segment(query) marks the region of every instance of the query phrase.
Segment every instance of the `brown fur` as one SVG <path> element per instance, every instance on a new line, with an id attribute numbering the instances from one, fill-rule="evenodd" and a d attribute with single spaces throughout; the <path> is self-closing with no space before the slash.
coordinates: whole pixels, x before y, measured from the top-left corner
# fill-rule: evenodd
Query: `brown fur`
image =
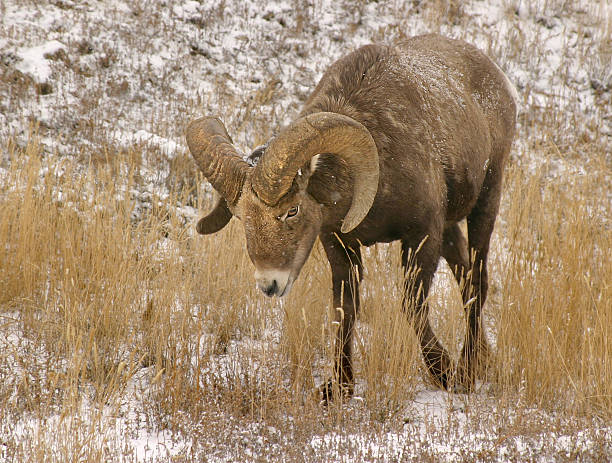
<path id="1" fill-rule="evenodd" d="M 273 207 L 264 205 L 252 191 L 248 177 L 237 204 L 229 208 L 244 222 L 249 253 L 256 267 L 282 268 L 291 270 L 290 282 L 296 278 L 313 245 L 316 235 L 320 237 L 332 270 L 333 302 L 341 326 L 336 344 L 337 358 L 334 380 L 323 388 L 327 398 L 332 392 L 334 382 L 350 394 L 353 382 L 351 351 L 353 327 L 359 307 L 359 282 L 362 276 L 360 246 L 400 240 L 402 244 L 402 263 L 406 268 L 409 251 L 421 247 L 414 258 L 419 270 L 416 285 L 409 285 L 403 305 L 418 334 L 425 362 L 434 379 L 443 387 L 457 385 L 472 388 L 480 354 L 486 354 L 487 346 L 481 323 L 481 310 L 487 295 L 487 253 L 500 199 L 502 172 L 515 132 L 516 104 L 507 80 L 497 66 L 472 45 L 434 35 L 424 35 L 391 45 L 367 45 L 332 64 L 306 103 L 301 116 L 322 112 L 332 112 L 347 115 L 367 127 L 377 147 L 380 169 L 378 190 L 372 206 L 364 220 L 349 233 L 341 234 L 340 227 L 351 202 L 353 182 L 351 174 L 342 160 L 330 155 L 321 156 L 313 173 L 306 165 L 288 193 Z M 463 294 L 468 328 L 459 364 L 456 369 L 429 325 L 426 297 L 441 255 L 451 265 L 458 281 L 468 279 Z M 285 220 L 278 219 L 297 203 L 300 207 L 300 214 Z M 457 223 L 467 217 L 468 241 L 463 235 Z M 262 287 L 267 294 L 274 293 L 269 279 Z M 475 261 L 469 262 L 468 242 Z"/>
<path id="2" fill-rule="evenodd" d="M 475 252 L 474 270 L 463 294 L 464 303 L 475 297 L 467 312 L 468 328 L 456 381 L 469 388 L 473 385 L 478 350 L 487 349 L 480 319 L 481 309 L 487 294 L 487 252 L 500 198 L 502 170 L 514 136 L 516 105 L 506 84 L 505 78 L 486 56 L 470 45 L 433 35 L 411 38 L 394 46 L 372 45 L 364 47 L 334 63 L 323 77 L 302 111 L 302 115 L 323 111 L 339 112 L 360 121 L 370 132 L 379 149 L 380 169 L 379 190 L 372 208 L 362 223 L 352 232 L 337 239 L 338 225 L 350 197 L 350 178 L 330 156 L 312 178 L 310 190 L 324 205 L 324 218 L 320 237 L 329 258 L 333 276 L 334 306 L 344 306 L 344 329 L 339 336 L 339 380 L 350 388 L 353 379 L 350 359 L 353 318 L 359 307 L 358 281 L 351 277 L 351 262 L 361 268 L 359 246 L 401 239 L 405 265 L 408 249 L 416 249 L 423 239 L 428 237 L 415 259 L 421 271 L 415 286 L 424 288 L 418 300 L 415 293 L 408 296 L 417 302 L 411 315 L 419 334 L 426 364 L 436 380 L 444 387 L 449 387 L 453 369 L 450 359 L 433 334 L 428 321 L 425 299 L 440 256 L 444 256 L 454 270 L 458 281 L 466 277 L 470 266 L 467 243 L 456 223 L 467 217 L 469 245 Z M 332 207 L 328 191 L 341 191 L 342 204 Z M 341 287 L 350 288 L 350 296 L 340 300 Z"/>

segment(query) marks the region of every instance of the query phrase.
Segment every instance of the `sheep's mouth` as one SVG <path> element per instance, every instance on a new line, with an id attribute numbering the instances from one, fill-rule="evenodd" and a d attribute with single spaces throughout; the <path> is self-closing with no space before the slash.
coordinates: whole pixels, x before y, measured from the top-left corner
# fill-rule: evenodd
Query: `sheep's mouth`
<path id="1" fill-rule="evenodd" d="M 294 280 L 290 278 L 290 279 L 280 294 L 277 294 L 278 297 L 282 297 L 290 292 L 292 285 L 293 281 Z"/>
<path id="2" fill-rule="evenodd" d="M 275 296 L 282 297 L 290 292 L 294 278 L 290 275 L 290 271 L 268 270 L 264 271 L 255 271 L 255 277 L 257 286 L 266 296 L 271 297 Z"/>
<path id="3" fill-rule="evenodd" d="M 289 293 L 293 282 L 290 282 L 281 289 L 276 281 L 275 281 L 267 286 L 263 286 L 258 284 L 259 289 L 268 297 L 282 297 Z"/>
<path id="4" fill-rule="evenodd" d="M 273 281 L 272 284 L 266 287 L 262 286 L 260 286 L 260 288 L 265 295 L 269 297 L 271 297 L 276 294 L 277 290 L 278 290 L 278 286 L 276 281 Z"/>

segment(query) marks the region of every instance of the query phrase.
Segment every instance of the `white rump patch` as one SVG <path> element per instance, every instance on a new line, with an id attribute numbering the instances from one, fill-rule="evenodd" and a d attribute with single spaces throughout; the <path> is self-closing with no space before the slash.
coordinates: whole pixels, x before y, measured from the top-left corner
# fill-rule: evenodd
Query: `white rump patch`
<path id="1" fill-rule="evenodd" d="M 504 78 L 506 86 L 506 88 L 511 95 L 516 105 L 517 109 L 517 114 L 521 112 L 521 108 L 520 97 L 517 90 L 515 86 L 508 77 L 495 62 L 494 64 Z"/>

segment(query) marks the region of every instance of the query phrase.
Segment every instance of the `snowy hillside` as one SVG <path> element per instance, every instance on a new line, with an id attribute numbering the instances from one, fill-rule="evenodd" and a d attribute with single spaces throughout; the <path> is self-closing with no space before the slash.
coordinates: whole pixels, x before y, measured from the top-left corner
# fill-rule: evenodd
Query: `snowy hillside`
<path id="1" fill-rule="evenodd" d="M 606 0 L 547 1 L 502 0 L 436 1 L 404 0 L 219 0 L 181 1 L 147 0 L 0 0 L 0 178 L 2 199 L 30 184 L 6 185 L 19 175 L 10 173 L 17 152 L 35 153 L 42 177 L 109 163 L 108 157 L 136 158 L 135 182 L 122 170 L 110 181 L 135 204 L 127 216 L 135 223 L 157 207 L 156 199 L 165 201 L 163 237 L 147 243 L 156 260 L 150 266 L 161 273 L 165 256 L 172 255 L 177 267 L 191 262 L 186 254 L 198 246 L 191 229 L 198 216 L 194 169 L 187 152 L 183 129 L 192 118 L 209 114 L 220 115 L 238 147 L 247 153 L 294 118 L 326 68 L 335 60 L 363 44 L 390 41 L 431 31 L 472 42 L 494 59 L 517 87 L 521 105 L 518 136 L 511 156 L 514 170 L 541 174 L 542 182 L 553 184 L 562 178 L 578 183 L 597 168 L 592 184 L 594 201 L 583 217 L 596 221 L 593 234 L 610 233 L 612 193 L 612 4 Z M 208 318 L 208 308 L 195 303 L 183 320 L 177 315 L 185 300 L 167 298 L 169 339 L 177 340 L 163 355 L 188 358 L 183 370 L 148 365 L 127 341 L 116 356 L 113 372 L 126 379 L 102 400 L 91 391 L 98 387 L 82 369 L 70 390 L 57 386 L 67 375 L 76 352 L 62 351 L 56 364 L 48 345 L 30 331 L 24 307 L 36 306 L 33 295 L 0 296 L 0 425 L 0 463 L 22 461 L 80 461 L 425 461 L 601 461 L 612 459 L 610 409 L 586 417 L 501 398 L 494 385 L 483 384 L 475 396 L 450 395 L 416 379 L 404 404 L 367 404 L 365 380 L 357 384 L 357 395 L 341 410 L 313 411 L 301 403 L 287 413 L 274 409 L 274 421 L 252 403 L 264 403 L 262 397 L 249 397 L 230 412 L 213 401 L 227 391 L 249 390 L 249 379 L 272 389 L 271 396 L 279 395 L 266 377 L 279 370 L 281 390 L 290 389 L 287 358 L 299 357 L 300 348 L 284 347 L 290 309 L 280 303 L 260 319 L 257 336 L 232 331 L 208 353 L 209 331 L 204 327 L 198 336 L 187 335 L 183 323 L 245 324 L 251 310 Z M 210 402 L 193 411 L 194 405 L 169 383 L 181 375 Z M 512 248 L 510 237 L 502 233 L 494 237 L 495 259 L 505 262 Z M 98 181 L 89 179 L 80 184 L 89 209 L 78 214 L 97 213 L 90 195 Z M 325 362 L 320 352 L 304 362 L 314 366 L 313 380 L 323 381 Z M 62 191 L 48 203 L 64 207 L 78 196 Z M 63 299 L 49 289 L 42 299 L 56 301 L 52 309 L 60 313 Z M 127 322 L 136 346 L 141 340 L 133 318 Z M 605 294 L 609 285 L 589 283 L 594 294 Z M 48 409 L 30 392 L 37 390 L 50 399 Z M 496 286 L 501 287 L 503 264 L 497 264 Z M 612 311 L 609 300 L 596 304 L 602 312 Z M 490 299 L 499 310 L 502 289 Z M 173 195 L 185 185 L 193 187 L 185 196 Z M 514 207 L 507 195 L 503 208 L 506 213 Z M 501 217 L 499 227 L 511 227 L 510 220 Z M 220 266 L 235 264 L 214 256 Z M 132 229 L 148 234 L 147 224 Z M 236 263 L 232 271 L 249 273 Z M 65 272 L 65 286 L 75 281 Z M 0 293 L 6 282 L 0 274 Z M 597 269 L 585 277 L 598 277 Z M 72 336 L 67 328 L 62 339 Z"/>

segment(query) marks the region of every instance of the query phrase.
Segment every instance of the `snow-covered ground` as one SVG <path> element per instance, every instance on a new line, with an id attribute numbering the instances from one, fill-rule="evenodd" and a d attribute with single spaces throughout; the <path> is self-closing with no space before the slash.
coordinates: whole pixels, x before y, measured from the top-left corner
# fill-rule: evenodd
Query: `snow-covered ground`
<path id="1" fill-rule="evenodd" d="M 399 412 L 403 423 L 401 427 L 366 421 L 361 428 L 352 423 L 351 432 L 343 431 L 342 425 L 331 431 L 314 433 L 302 443 L 295 454 L 286 455 L 286 449 L 293 449 L 294 431 L 291 426 L 293 418 L 287 417 L 286 428 L 254 420 L 237 421 L 219 411 L 212 415 L 203 415 L 201 426 L 207 429 L 210 419 L 214 424 L 212 433 L 193 432 L 177 433 L 152 422 L 147 408 L 155 406 L 155 389 L 159 379 L 154 366 L 133 372 L 118 402 L 103 407 L 88 398 L 93 396 L 93 389 L 83 386 L 82 398 L 77 409 L 68 414 L 51 413 L 45 416 L 25 416 L 13 423 L 3 423 L 0 429 L 0 462 L 12 462 L 10 442 L 20 442 L 35 455 L 37 443 L 44 443 L 45 457 L 39 461 L 63 461 L 64 455 L 87 455 L 90 461 L 92 449 L 105 449 L 113 459 L 103 461 L 204 461 L 223 462 L 248 461 L 314 461 L 347 462 L 362 461 L 389 462 L 412 461 L 426 456 L 433 461 L 448 462 L 477 461 L 531 461 L 536 462 L 565 461 L 608 461 L 612 455 L 612 426 L 585 427 L 577 420 L 511 403 L 505 408 L 490 399 L 486 385 L 480 384 L 478 393 L 473 395 L 451 394 L 422 385 Z M 235 370 L 244 360 L 244 352 L 266 347 L 252 345 L 251 341 L 233 342 L 225 355 L 220 356 L 214 367 L 220 376 L 236 374 Z M 343 406 L 345 414 L 363 416 L 366 409 L 362 393 L 364 385 L 358 381 L 356 396 Z M 20 332 L 10 332 L 0 345 L 4 351 L 17 350 L 28 351 L 27 340 Z M 21 366 L 13 364 L 14 374 L 21 375 Z M 38 352 L 40 361 L 44 363 L 44 352 Z M 84 442 L 87 448 L 79 450 L 76 446 Z M 334 412 L 321 409 L 324 416 Z"/>
<path id="2" fill-rule="evenodd" d="M 582 2 L 571 6 L 559 1 L 559 6 L 507 0 L 465 2 L 455 18 L 441 6 L 438 18 L 425 17 L 416 2 L 339 2 L 316 1 L 299 3 L 300 9 L 289 1 L 269 2 L 152 2 L 147 8 L 116 0 L 108 1 L 4 2 L 0 51 L 3 75 L 0 135 L 26 140 L 32 123 L 40 123 L 43 141 L 70 154 L 83 145 L 142 141 L 161 146 L 169 157 L 184 145 L 182 131 L 187 119 L 203 113 L 221 113 L 229 127 L 242 129 L 236 132 L 237 141 L 247 148 L 264 138 L 252 127 L 241 127 L 248 111 L 257 111 L 269 125 L 263 129 L 269 131 L 290 120 L 329 63 L 358 46 L 374 41 L 388 41 L 433 30 L 469 40 L 491 54 L 518 88 L 524 108 L 544 107 L 556 111 L 577 111 L 597 122 L 597 136 L 612 137 L 612 118 L 609 108 L 598 103 L 611 86 L 612 72 L 608 54 L 589 51 L 609 43 L 610 6 L 607 1 Z M 267 88 L 275 90 L 268 102 L 260 93 Z M 175 117 L 161 120 L 158 115 Z"/>
<path id="3" fill-rule="evenodd" d="M 511 0 L 436 2 L 437 9 L 412 0 L 349 1 L 311 0 L 294 1 L 232 0 L 219 1 L 3 0 L 0 5 L 0 174 L 8 157 L 8 139 L 23 147 L 36 129 L 46 152 L 83 158 L 84 164 L 110 147 L 120 150 L 142 145 L 156 154 L 144 162 L 151 173 L 148 189 L 162 195 L 171 160 L 187 151 L 182 131 L 191 118 L 204 114 L 220 114 L 238 146 L 248 151 L 292 119 L 329 63 L 356 47 L 375 41 L 389 41 L 434 30 L 475 43 L 493 57 L 516 86 L 521 99 L 520 133 L 514 156 L 522 155 L 525 168 L 538 169 L 542 162 L 528 147 L 548 139 L 561 148 L 588 137 L 612 154 L 612 4 L 607 1 L 546 2 Z M 468 398 L 422 387 L 403 411 L 405 423 L 402 430 L 380 427 L 351 435 L 339 430 L 312 435 L 302 450 L 303 461 L 412 461 L 415 455 L 428 455 L 431 461 L 508 461 L 571 461 L 589 455 L 592 442 L 612 442 L 612 426 L 586 430 L 536 409 L 528 413 L 544 427 L 532 433 L 523 432 L 520 424 L 526 417 L 487 404 L 486 384 L 481 393 Z M 57 456 L 71 443 L 71 435 L 90 433 L 100 446 L 124 450 L 124 461 L 235 461 L 238 455 L 250 455 L 252 461 L 281 461 L 292 434 L 268 424 L 226 422 L 223 441 L 235 439 L 240 452 L 216 445 L 215 436 L 176 434 L 147 420 L 146 405 L 152 402 L 157 377 L 152 366 L 133 374 L 120 404 L 99 409 L 84 398 L 74 414 L 25 417 L 0 427 L 0 462 L 13 461 L 7 435 L 29 442 L 57 442 Z M 0 347 L 7 358 L 29 349 L 27 339 L 14 323 L 5 323 L 13 328 L 0 328 Z M 545 168 L 549 176 L 584 172 L 583 160 L 560 157 Z M 253 346 L 233 342 L 218 368 L 232 368 L 232 356 Z M 534 133 L 545 118 L 559 118 L 558 133 Z M 346 408 L 364 413 L 359 383 L 356 396 Z M 489 408 L 491 416 L 503 416 L 509 421 L 499 428 L 483 415 Z M 501 433 L 516 421 L 517 435 Z M 5 362 L 20 376 L 24 366 Z M 195 211 L 186 207 L 181 214 L 192 220 Z M 19 313 L 2 313 L 2 319 L 19 318 Z M 612 459 L 610 444 L 602 458 Z M 44 363 L 44 352 L 31 353 Z"/>

